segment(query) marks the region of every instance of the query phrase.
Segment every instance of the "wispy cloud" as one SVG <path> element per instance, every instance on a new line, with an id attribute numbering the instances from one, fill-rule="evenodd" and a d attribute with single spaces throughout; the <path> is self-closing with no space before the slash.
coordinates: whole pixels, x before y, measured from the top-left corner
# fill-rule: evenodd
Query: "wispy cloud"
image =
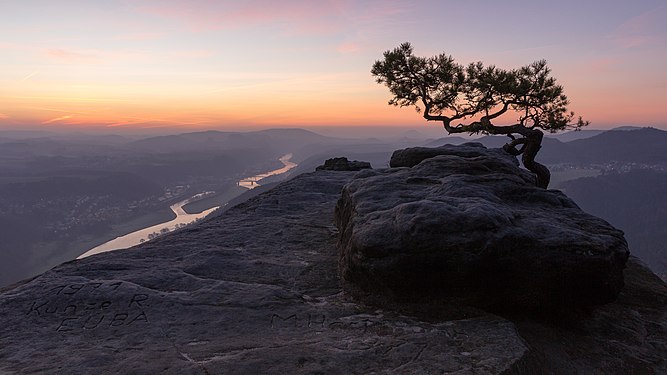
<path id="1" fill-rule="evenodd" d="M 645 35 L 637 35 L 627 34 L 616 37 L 615 41 L 621 48 L 628 49 L 639 47 L 651 44 L 654 40 L 651 36 Z"/>
<path id="2" fill-rule="evenodd" d="M 667 6 L 661 6 L 651 11 L 631 18 L 621 24 L 616 30 L 613 36 L 615 42 L 620 48 L 629 49 L 666 43 L 667 25 L 664 20 L 667 19 Z"/>
<path id="3" fill-rule="evenodd" d="M 42 49 L 41 52 L 48 58 L 55 61 L 66 64 L 85 65 L 94 65 L 110 63 L 121 61 L 129 61 L 135 63 L 152 61 L 156 58 L 156 54 L 146 50 L 136 49 L 83 49 L 61 48 L 52 48 L 50 49 Z"/>
<path id="4" fill-rule="evenodd" d="M 166 35 L 166 33 L 154 32 L 144 32 L 140 33 L 136 33 L 119 35 L 113 38 L 113 40 L 126 41 L 143 41 L 158 40 L 164 38 Z"/>
<path id="5" fill-rule="evenodd" d="M 61 49 L 50 49 L 46 51 L 47 56 L 58 61 L 66 63 L 83 64 L 91 63 L 95 63 L 100 61 L 99 54 L 93 51 L 76 51 Z"/>
<path id="6" fill-rule="evenodd" d="M 183 50 L 171 52 L 170 55 L 177 58 L 196 59 L 204 58 L 213 56 L 216 52 L 214 50 L 204 49 L 200 49 L 198 50 Z"/>
<path id="7" fill-rule="evenodd" d="M 617 58 L 611 58 L 607 57 L 605 58 L 599 58 L 589 61 L 588 64 L 589 69 L 594 72 L 605 72 L 610 71 L 613 67 L 618 65 L 621 61 Z"/>
<path id="8" fill-rule="evenodd" d="M 57 96 L 11 96 L 10 98 L 16 99 L 39 100 L 59 101 L 76 102 L 129 102 L 129 99 L 115 98 L 82 97 Z M 44 109 L 47 110 L 56 110 L 54 109 Z M 64 110 L 61 112 L 70 112 Z"/>
<path id="9" fill-rule="evenodd" d="M 274 23 L 282 23 L 282 27 L 293 31 L 300 30 L 323 33 L 330 32 L 333 26 L 332 20 L 343 12 L 347 5 L 345 1 L 336 1 L 316 2 L 304 0 L 290 0 L 271 2 L 259 0 L 239 1 L 200 1 L 196 2 L 180 0 L 152 2 L 154 5 L 142 7 L 142 11 L 155 15 L 175 19 L 184 23 L 190 28 L 197 31 L 228 29 L 251 27 L 261 24 Z"/>
<path id="10" fill-rule="evenodd" d="M 328 0 L 324 1 L 296 0 L 271 1 L 261 0 L 234 1 L 230 0 L 203 0 L 194 2 L 182 0 L 159 0 L 138 9 L 143 12 L 156 16 L 174 19 L 186 25 L 192 30 L 203 31 L 255 27 L 259 25 L 270 25 L 276 27 L 289 34 L 331 34 L 345 31 L 357 21 L 368 22 L 378 18 L 384 18 L 402 12 L 396 1 L 374 1 L 362 3 L 350 0 Z"/>
<path id="11" fill-rule="evenodd" d="M 9 118 L 9 116 L 3 113 L 0 113 L 0 120 L 7 119 Z"/>
<path id="12" fill-rule="evenodd" d="M 25 81 L 33 77 L 39 73 L 36 71 L 34 71 L 30 73 L 22 78 L 21 81 Z"/>
<path id="13" fill-rule="evenodd" d="M 341 44 L 337 47 L 337 51 L 342 54 L 347 54 L 359 51 L 361 48 L 359 44 L 354 42 L 346 42 Z"/>
<path id="14" fill-rule="evenodd" d="M 42 124 L 50 124 L 56 122 L 58 122 L 69 119 L 75 116 L 71 115 L 65 115 L 63 116 L 57 117 L 49 120 L 43 121 Z"/>
<path id="15" fill-rule="evenodd" d="M 209 121 L 185 121 L 187 122 L 180 121 L 157 118 L 133 117 L 127 117 L 127 118 L 109 123 L 105 126 L 110 127 L 114 127 L 133 126 L 140 125 L 145 128 L 157 127 L 161 127 L 173 125 L 195 125 L 203 123 L 209 123 Z"/>

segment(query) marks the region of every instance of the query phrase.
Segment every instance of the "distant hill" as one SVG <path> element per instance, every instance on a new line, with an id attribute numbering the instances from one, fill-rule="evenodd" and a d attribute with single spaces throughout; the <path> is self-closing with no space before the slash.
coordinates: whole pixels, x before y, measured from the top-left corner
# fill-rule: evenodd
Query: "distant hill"
<path id="1" fill-rule="evenodd" d="M 619 126 L 621 127 L 616 127 L 611 129 L 611 130 L 616 131 L 623 131 L 634 130 L 638 130 L 646 127 L 630 126 Z"/>
<path id="2" fill-rule="evenodd" d="M 590 138 L 569 142 L 571 156 L 569 158 L 575 160 L 583 160 L 600 163 L 611 161 L 646 163 L 652 164 L 667 162 L 667 131 L 651 128 L 643 128 L 634 130 L 614 130 L 605 132 Z"/>
<path id="3" fill-rule="evenodd" d="M 467 142 L 473 142 L 478 141 L 474 139 L 455 136 L 448 136 L 429 140 L 419 146 L 428 147 L 438 147 L 447 144 L 451 144 L 456 145 L 461 144 Z"/>
<path id="4" fill-rule="evenodd" d="M 221 144 L 227 143 L 231 134 L 235 134 L 230 132 L 210 131 L 203 132 L 187 133 L 175 135 L 169 135 L 152 137 L 134 141 L 126 145 L 126 148 L 147 152 L 179 152 L 193 150 L 208 150 L 215 147 L 220 148 Z"/>
<path id="5" fill-rule="evenodd" d="M 591 137 L 564 142 L 556 137 L 545 137 L 540 152 L 537 157 L 538 161 L 547 164 L 567 163 L 582 164 L 603 164 L 612 162 L 625 163 L 661 164 L 667 163 L 667 131 L 651 128 L 641 128 L 630 130 L 615 130 L 605 131 Z M 499 148 L 508 142 L 508 138 L 503 136 L 486 136 L 476 139 L 487 147 Z"/>
<path id="6" fill-rule="evenodd" d="M 597 131 L 598 130 L 564 133 L 562 137 L 546 136 L 543 141 L 541 150 L 537 157 L 538 161 L 547 164 L 567 163 L 584 164 L 603 164 L 611 162 L 628 163 L 659 164 L 667 164 L 667 131 L 651 128 L 640 128 L 624 127 L 623 130 Z M 436 147 L 447 143 L 456 144 L 467 142 L 479 142 L 490 148 L 500 148 L 510 140 L 505 136 L 484 136 L 476 139 L 468 139 L 460 137 L 446 137 L 429 141 L 421 145 L 428 147 Z M 575 133 L 582 133 L 590 136 L 567 141 L 567 139 L 576 137 Z"/>
<path id="7" fill-rule="evenodd" d="M 590 178 L 582 178 L 565 183 L 565 191 L 567 195 L 574 199 L 581 208 L 590 213 L 602 217 L 615 226 L 625 231 L 631 252 L 649 265 L 651 269 L 667 281 L 667 173 L 648 170 L 635 170 L 627 173 L 613 174 Z"/>
<path id="8" fill-rule="evenodd" d="M 338 138 L 321 135 L 317 133 L 312 131 L 299 128 L 277 128 L 273 129 L 268 129 L 249 133 L 252 134 L 265 134 L 270 136 L 276 139 L 295 139 L 308 141 L 331 140 L 337 139 Z"/>
<path id="9" fill-rule="evenodd" d="M 132 138 L 115 134 L 97 134 L 75 133 L 63 133 L 43 131 L 31 131 L 9 130 L 0 130 L 0 142 L 6 142 L 12 140 L 24 140 L 47 139 L 69 142 L 70 143 L 80 143 L 111 144 L 117 144 L 129 142 Z"/>
<path id="10" fill-rule="evenodd" d="M 570 131 L 562 133 L 549 133 L 545 134 L 545 137 L 557 139 L 562 142 L 569 142 L 575 140 L 589 138 L 602 133 L 607 130 L 594 130 L 584 129 L 586 130 Z"/>
<path id="11" fill-rule="evenodd" d="M 276 152 L 287 152 L 292 151 L 306 144 L 318 142 L 334 142 L 335 138 L 323 136 L 304 129 L 271 129 L 262 131 L 246 132 L 232 132 L 210 131 L 187 133 L 175 135 L 160 136 L 143 139 L 129 143 L 126 147 L 136 151 L 151 152 L 193 152 L 222 150 L 261 149 L 267 151 L 272 150 Z"/>

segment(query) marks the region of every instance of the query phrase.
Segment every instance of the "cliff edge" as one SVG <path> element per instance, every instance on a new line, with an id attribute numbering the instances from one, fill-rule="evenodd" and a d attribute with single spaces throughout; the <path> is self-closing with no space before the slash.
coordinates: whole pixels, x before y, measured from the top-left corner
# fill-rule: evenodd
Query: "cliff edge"
<path id="1" fill-rule="evenodd" d="M 323 374 L 442 374 L 618 373 L 667 373 L 667 286 L 632 257 L 622 272 L 625 284 L 615 301 L 557 319 L 503 313 L 479 304 L 465 305 L 449 301 L 427 304 L 422 301 L 377 301 L 355 292 L 339 276 L 339 238 L 343 238 L 334 223 L 334 212 L 342 190 L 359 173 L 386 173 L 371 172 L 322 171 L 301 175 L 204 222 L 128 250 L 106 253 L 63 264 L 33 279 L 3 290 L 0 296 L 0 373 L 91 373 L 246 374 L 250 373 Z M 410 181 L 421 186 L 433 186 L 434 176 Z"/>

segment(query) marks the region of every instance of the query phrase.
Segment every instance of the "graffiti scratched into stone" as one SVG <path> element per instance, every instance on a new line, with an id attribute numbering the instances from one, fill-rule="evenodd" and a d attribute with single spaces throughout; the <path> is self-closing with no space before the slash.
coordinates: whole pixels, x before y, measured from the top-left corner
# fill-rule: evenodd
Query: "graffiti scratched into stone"
<path id="1" fill-rule="evenodd" d="M 77 317 L 69 317 L 62 319 L 56 330 L 62 332 L 66 332 L 95 329 L 99 327 L 106 328 L 131 325 L 137 322 L 142 323 L 150 323 L 148 317 L 144 311 L 133 314 L 125 313 L 114 313 L 98 315 L 92 315 Z"/>
<path id="2" fill-rule="evenodd" d="M 335 319 L 329 319 L 326 315 L 318 314 L 284 314 L 272 313 L 270 321 L 270 327 L 274 329 L 308 329 L 321 330 L 352 329 L 361 330 L 364 334 L 370 329 L 368 328 L 383 325 L 379 322 L 368 319 L 349 320 Z"/>
<path id="3" fill-rule="evenodd" d="M 141 293 L 118 293 L 121 282 L 92 282 L 85 283 L 61 285 L 50 289 L 41 299 L 32 301 L 27 310 L 26 315 L 35 318 L 56 321 L 55 330 L 61 332 L 69 332 L 102 328 L 110 328 L 151 323 L 145 309 L 149 304 L 149 295 Z"/>
<path id="4" fill-rule="evenodd" d="M 105 291 L 114 291 L 118 289 L 123 283 L 119 281 L 117 282 L 106 283 L 100 282 L 85 283 L 73 284 L 68 284 L 57 286 L 47 291 L 47 297 L 55 295 L 70 296 L 74 295 L 81 291 L 98 291 L 96 290 Z"/>

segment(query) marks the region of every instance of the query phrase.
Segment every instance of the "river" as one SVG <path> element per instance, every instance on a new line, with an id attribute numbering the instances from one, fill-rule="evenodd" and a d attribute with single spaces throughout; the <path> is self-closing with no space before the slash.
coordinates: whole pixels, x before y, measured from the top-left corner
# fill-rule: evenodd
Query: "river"
<path id="1" fill-rule="evenodd" d="M 194 222 L 205 217 L 220 207 L 220 205 L 195 214 L 188 214 L 182 207 L 208 193 L 201 193 L 187 199 L 171 205 L 170 208 L 177 217 L 173 220 L 142 229 L 116 238 L 94 248 L 77 257 L 78 260 L 92 255 L 110 251 L 125 249 L 147 241 L 160 235 L 174 230 Z M 298 165 L 290 161 L 292 154 L 287 154 L 278 159 L 283 163 L 283 167 L 275 170 L 249 177 L 244 178 L 238 181 L 238 185 L 249 189 L 253 189 L 260 186 L 257 181 L 267 177 L 281 174 L 287 172 Z"/>
<path id="2" fill-rule="evenodd" d="M 238 185 L 249 189 L 253 189 L 261 185 L 256 182 L 262 179 L 267 177 L 284 173 L 297 166 L 297 164 L 290 161 L 293 155 L 291 154 L 287 154 L 278 159 L 285 165 L 282 168 L 271 171 L 265 173 L 242 179 L 238 182 Z"/>

